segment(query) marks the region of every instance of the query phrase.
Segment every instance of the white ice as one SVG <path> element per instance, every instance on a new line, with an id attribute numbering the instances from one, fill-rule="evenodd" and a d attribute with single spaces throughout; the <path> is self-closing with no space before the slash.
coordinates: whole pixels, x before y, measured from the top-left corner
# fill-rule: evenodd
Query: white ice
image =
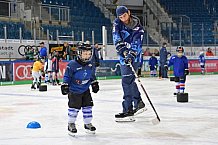
<path id="1" fill-rule="evenodd" d="M 67 130 L 67 104 L 68 100 L 66 96 L 61 95 L 60 86 L 48 86 L 48 92 L 30 91 L 30 85 L 4 86 L 0 86 L 0 145 L 218 145 L 218 84 L 217 86 L 218 79 L 217 75 L 203 76 L 187 76 L 186 90 L 189 94 L 189 103 L 178 103 L 173 95 L 174 89 L 174 83 L 167 80 L 159 80 L 156 78 L 141 78 L 142 83 L 146 89 L 152 102 L 156 109 L 160 117 L 161 121 L 159 125 L 152 125 L 151 120 L 156 117 L 146 98 L 141 90 L 142 97 L 148 109 L 149 110 L 135 118 L 137 122 L 127 123 L 116 123 L 114 120 L 114 115 L 122 110 L 121 104 L 122 100 L 122 95 L 121 80 L 100 80 L 100 90 L 98 94 L 92 94 L 95 105 L 93 109 L 93 125 L 96 125 L 97 130 L 95 135 L 86 134 L 83 125 L 82 113 L 80 110 L 76 125 L 77 123 L 78 134 L 74 137 L 69 136 Z M 35 129 L 30 129 L 26 128 L 27 124 L 32 121 L 36 121 L 40 123 L 43 128 Z"/>

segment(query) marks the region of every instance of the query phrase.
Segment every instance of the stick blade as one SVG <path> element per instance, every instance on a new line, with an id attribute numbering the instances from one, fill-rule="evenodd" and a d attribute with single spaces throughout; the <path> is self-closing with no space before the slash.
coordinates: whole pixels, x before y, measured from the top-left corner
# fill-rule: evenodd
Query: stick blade
<path id="1" fill-rule="evenodd" d="M 157 118 L 153 119 L 152 120 L 152 124 L 155 125 L 159 124 L 160 122 L 161 121 Z"/>

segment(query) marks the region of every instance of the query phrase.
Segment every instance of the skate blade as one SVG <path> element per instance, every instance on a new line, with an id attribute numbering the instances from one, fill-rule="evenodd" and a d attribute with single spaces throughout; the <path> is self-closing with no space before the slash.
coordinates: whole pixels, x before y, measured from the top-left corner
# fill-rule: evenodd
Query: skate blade
<path id="1" fill-rule="evenodd" d="M 71 133 L 73 132 L 68 131 L 68 133 L 70 136 L 75 137 L 76 133 Z"/>
<path id="2" fill-rule="evenodd" d="M 118 122 L 134 122 L 135 120 L 136 119 L 132 116 L 128 117 L 122 118 L 115 118 L 115 121 Z"/>
<path id="3" fill-rule="evenodd" d="M 145 108 L 143 108 L 139 110 L 135 113 L 134 112 L 134 116 L 136 116 L 146 111 L 148 109 L 144 107 Z"/>
<path id="4" fill-rule="evenodd" d="M 95 131 L 91 131 L 87 129 L 86 130 L 85 132 L 88 134 L 95 134 Z"/>

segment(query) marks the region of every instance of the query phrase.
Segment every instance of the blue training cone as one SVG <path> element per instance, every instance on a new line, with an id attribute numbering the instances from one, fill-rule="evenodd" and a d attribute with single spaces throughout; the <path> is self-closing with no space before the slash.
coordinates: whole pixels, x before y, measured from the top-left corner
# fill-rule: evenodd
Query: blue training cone
<path id="1" fill-rule="evenodd" d="M 41 128 L 41 126 L 38 122 L 34 121 L 30 122 L 29 122 L 26 128 L 33 129 Z"/>

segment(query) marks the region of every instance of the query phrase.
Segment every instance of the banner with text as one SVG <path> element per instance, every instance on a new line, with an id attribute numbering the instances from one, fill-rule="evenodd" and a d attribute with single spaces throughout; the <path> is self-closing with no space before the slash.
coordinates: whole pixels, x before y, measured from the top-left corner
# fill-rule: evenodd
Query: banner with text
<path id="1" fill-rule="evenodd" d="M 13 81 L 13 67 L 11 62 L 0 62 L 0 82 Z"/>

